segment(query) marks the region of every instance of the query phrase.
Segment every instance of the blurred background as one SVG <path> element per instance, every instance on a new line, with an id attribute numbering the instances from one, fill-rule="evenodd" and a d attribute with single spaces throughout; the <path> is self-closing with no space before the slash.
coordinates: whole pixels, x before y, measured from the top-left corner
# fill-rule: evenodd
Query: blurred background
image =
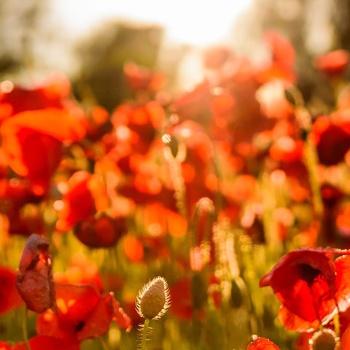
<path id="1" fill-rule="evenodd" d="M 127 97 L 128 91 L 123 80 L 123 66 L 125 62 L 132 61 L 142 66 L 164 72 L 168 80 L 168 88 L 175 91 L 189 88 L 202 79 L 201 52 L 212 45 L 225 44 L 238 54 L 246 56 L 258 64 L 266 59 L 268 54 L 261 39 L 264 32 L 269 29 L 276 29 L 288 38 L 295 48 L 298 56 L 296 68 L 302 80 L 300 84 L 311 88 L 314 84 L 311 63 L 314 56 L 339 48 L 350 49 L 350 0 L 209 0 L 205 1 L 191 0 L 164 1 L 160 0 L 14 0 L 0 0 L 0 72 L 2 80 L 10 79 L 24 83 L 30 83 L 54 71 L 60 71 L 67 75 L 79 95 L 82 89 L 90 92 L 97 102 L 110 110 Z"/>

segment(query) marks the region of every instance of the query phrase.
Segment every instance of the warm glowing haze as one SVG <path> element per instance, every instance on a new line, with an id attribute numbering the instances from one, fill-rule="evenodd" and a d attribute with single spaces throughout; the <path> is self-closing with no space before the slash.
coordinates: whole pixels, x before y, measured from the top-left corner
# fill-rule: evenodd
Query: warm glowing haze
<path id="1" fill-rule="evenodd" d="M 171 40 L 178 42 L 199 46 L 214 43 L 223 39 L 228 32 L 235 21 L 240 15 L 250 4 L 252 0 L 208 0 L 204 1 L 190 0 L 165 1 L 163 0 L 98 0 L 53 0 L 53 10 L 55 18 L 60 22 L 75 35 L 80 35 L 85 33 L 94 26 L 99 24 L 104 20 L 116 18 L 159 24 L 165 26 L 167 37 Z"/>

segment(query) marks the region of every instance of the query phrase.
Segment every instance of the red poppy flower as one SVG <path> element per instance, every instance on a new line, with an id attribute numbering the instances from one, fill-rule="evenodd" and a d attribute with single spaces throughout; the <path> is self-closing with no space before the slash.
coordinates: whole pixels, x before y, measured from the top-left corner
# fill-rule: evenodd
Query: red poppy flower
<path id="1" fill-rule="evenodd" d="M 295 81 L 295 74 L 294 70 L 295 58 L 296 57 L 294 48 L 293 47 L 286 37 L 285 37 L 280 33 L 276 31 L 269 31 L 264 34 L 264 39 L 271 53 L 271 63 L 267 65 L 257 72 L 257 79 L 261 82 L 265 82 L 274 79 L 283 79 L 292 83 Z"/>
<path id="2" fill-rule="evenodd" d="M 127 231 L 126 223 L 126 219 L 123 217 L 118 217 L 114 218 L 109 216 L 106 214 L 102 214 L 97 217 L 91 217 L 82 220 L 77 223 L 74 228 L 74 234 L 82 243 L 91 248 L 105 248 L 114 246 L 119 240 Z"/>
<path id="3" fill-rule="evenodd" d="M 28 87 L 19 86 L 14 84 L 10 81 L 1 84 L 0 95 L 0 122 L 9 117 L 21 112 L 41 109 L 50 108 L 63 108 L 64 104 L 64 100 L 69 94 L 71 89 L 68 79 L 60 73 L 54 73 L 36 86 Z"/>
<path id="4" fill-rule="evenodd" d="M 85 171 L 76 171 L 67 182 L 68 188 L 67 192 L 64 193 L 62 201 L 63 206 L 58 212 L 58 219 L 56 225 L 57 230 L 61 232 L 67 231 L 75 225 L 81 220 L 87 219 L 96 213 L 96 212 L 105 210 L 109 204 L 109 200 L 106 191 L 105 185 L 97 174 L 92 174 Z"/>
<path id="5" fill-rule="evenodd" d="M 171 304 L 170 309 L 173 314 L 177 317 L 184 320 L 192 320 L 193 316 L 193 310 L 191 288 L 191 278 L 187 277 L 179 280 L 169 288 L 171 299 Z"/>
<path id="6" fill-rule="evenodd" d="M 287 162 L 292 163 L 297 162 L 302 160 L 304 144 L 301 140 L 295 140 L 294 138 L 287 136 L 282 136 L 275 141 L 271 146 L 269 150 L 270 157 L 275 160 L 282 162 Z"/>
<path id="7" fill-rule="evenodd" d="M 37 319 L 37 333 L 41 335 L 46 335 L 56 337 L 62 339 L 75 339 L 81 341 L 103 335 L 108 331 L 111 322 L 114 321 L 123 329 L 129 329 L 131 322 L 129 318 L 114 298 L 112 293 L 100 294 L 94 286 L 88 285 L 71 285 L 57 284 L 56 291 L 56 298 L 58 310 L 58 315 L 54 314 L 50 309 L 44 313 L 39 315 Z"/>
<path id="8" fill-rule="evenodd" d="M 37 208 L 32 205 L 41 201 L 43 197 L 34 194 L 31 182 L 26 179 L 20 179 L 12 178 L 10 179 L 4 179 L 0 180 L 0 201 L 2 208 L 2 212 L 7 216 L 9 223 L 9 233 L 27 236 L 34 232 L 41 233 L 43 232 L 43 221 L 41 215 L 39 215 Z"/>
<path id="9" fill-rule="evenodd" d="M 211 89 L 209 82 L 205 80 L 196 86 L 190 91 L 183 94 L 175 99 L 172 104 L 172 107 L 179 116 L 181 121 L 188 119 L 200 121 L 207 119 L 210 108 L 211 98 L 212 98 Z"/>
<path id="10" fill-rule="evenodd" d="M 112 125 L 109 119 L 109 114 L 106 109 L 102 107 L 97 105 L 92 107 L 88 114 L 87 127 L 86 134 L 86 138 L 92 141 L 96 141 L 101 139 L 104 135 L 110 132 L 112 128 Z M 87 153 L 92 152 L 92 150 L 87 150 Z"/>
<path id="11" fill-rule="evenodd" d="M 349 61 L 349 54 L 346 50 L 339 49 L 319 56 L 315 58 L 315 66 L 321 71 L 329 77 L 332 77 L 340 75 L 345 71 L 348 65 Z"/>
<path id="12" fill-rule="evenodd" d="M 23 301 L 17 290 L 16 285 L 16 272 L 11 269 L 6 267 L 0 266 L 0 315 L 9 311 L 23 304 Z M 1 350 L 1 345 L 0 348 Z"/>
<path id="13" fill-rule="evenodd" d="M 9 344 L 2 341 L 0 341 L 0 350 L 11 350 L 11 346 Z"/>
<path id="14" fill-rule="evenodd" d="M 350 348 L 350 324 L 345 330 L 341 338 L 341 349 L 346 349 Z"/>
<path id="15" fill-rule="evenodd" d="M 46 190 L 53 174 L 60 162 L 63 142 L 72 142 L 81 139 L 85 133 L 85 129 L 80 120 L 74 117 L 64 110 L 56 109 L 42 109 L 44 110 L 25 111 L 16 115 L 2 123 L 1 133 L 2 137 L 2 146 L 9 160 L 9 165 L 18 175 L 26 177 L 32 181 L 36 193 L 41 194 Z"/>
<path id="16" fill-rule="evenodd" d="M 19 271 L 17 275 L 16 284 L 19 293 L 25 302 L 28 309 L 37 313 L 41 313 L 48 309 L 56 311 L 55 296 L 55 286 L 52 273 L 52 260 L 51 255 L 49 252 L 49 243 L 46 238 L 33 233 L 28 239 L 22 254 L 19 266 Z"/>
<path id="17" fill-rule="evenodd" d="M 56 284 L 76 284 L 74 285 L 83 284 L 94 285 L 99 291 L 103 291 L 103 286 L 102 277 L 95 262 L 89 259 L 82 253 L 75 253 L 72 257 L 70 265 L 63 271 L 59 271 L 54 274 L 54 280 Z"/>
<path id="18" fill-rule="evenodd" d="M 285 89 L 288 87 L 289 83 L 285 81 L 275 79 L 268 82 L 264 84 L 258 89 L 256 93 L 256 97 L 259 102 L 261 106 L 261 109 L 265 116 L 269 118 L 287 118 L 293 115 L 293 109 L 289 102 L 285 99 Z"/>
<path id="19" fill-rule="evenodd" d="M 123 71 L 129 85 L 132 89 L 136 91 L 141 90 L 147 90 L 156 91 L 160 89 L 164 86 L 165 82 L 165 76 L 160 73 L 156 72 L 144 67 L 142 67 L 132 62 L 127 62 L 129 63 L 124 64 Z"/>
<path id="20" fill-rule="evenodd" d="M 209 47 L 204 53 L 203 61 L 204 63 L 205 68 L 212 69 L 218 69 L 224 65 L 230 57 L 232 54 L 229 48 L 224 46 L 212 46 L 214 47 Z"/>
<path id="21" fill-rule="evenodd" d="M 114 112 L 112 116 L 112 122 L 115 128 L 116 142 L 114 153 L 121 157 L 136 153 L 145 154 L 149 151 L 150 147 L 156 136 L 158 131 L 163 125 L 165 121 L 165 112 L 163 107 L 157 101 L 150 101 L 142 105 L 124 104 L 119 106 Z"/>
<path id="22" fill-rule="evenodd" d="M 340 253 L 342 251 L 330 248 L 324 249 L 310 249 L 306 248 L 290 252 L 283 256 L 271 271 L 260 280 L 260 287 L 271 286 L 276 296 L 282 304 L 279 311 L 279 318 L 286 328 L 297 331 L 308 331 L 316 329 L 319 325 L 329 322 L 336 312 L 344 310 L 350 305 L 347 296 L 350 288 L 347 286 L 349 269 L 349 256 L 344 256 L 340 257 L 333 262 L 330 257 L 336 253 Z"/>
<path id="23" fill-rule="evenodd" d="M 151 236 L 155 237 L 160 236 L 164 236 L 168 232 L 171 236 L 176 237 L 182 237 L 186 234 L 187 230 L 187 222 L 185 218 L 179 214 L 174 211 L 167 208 L 162 204 L 158 202 L 147 204 L 144 210 L 143 220 L 146 228 Z"/>
<path id="24" fill-rule="evenodd" d="M 277 346 L 271 341 L 268 339 L 259 337 L 247 345 L 247 349 L 245 350 L 279 350 L 281 349 Z"/>
<path id="25" fill-rule="evenodd" d="M 59 339 L 55 337 L 43 335 L 37 335 L 29 340 L 29 345 L 31 350 L 41 350 L 45 349 L 56 350 L 63 350 L 61 349 L 70 350 L 80 350 L 79 342 L 73 340 Z M 27 345 L 23 342 L 16 344 L 10 349 L 15 350 L 27 350 Z M 0 347 L 1 350 L 1 344 Z"/>

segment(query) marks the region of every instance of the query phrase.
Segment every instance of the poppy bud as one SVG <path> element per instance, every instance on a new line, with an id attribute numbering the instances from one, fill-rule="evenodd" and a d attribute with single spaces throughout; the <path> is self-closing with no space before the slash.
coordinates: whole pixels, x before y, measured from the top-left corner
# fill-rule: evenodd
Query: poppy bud
<path id="1" fill-rule="evenodd" d="M 170 306 L 170 299 L 168 287 L 166 280 L 162 277 L 157 276 L 153 279 L 144 286 L 139 293 L 137 297 L 136 304 L 136 309 L 140 317 L 148 319 L 158 319 L 162 317 Z"/>
<path id="2" fill-rule="evenodd" d="M 333 331 L 329 329 L 322 329 L 324 330 L 315 333 L 309 341 L 310 349 L 311 350 L 335 350 L 339 348 L 339 339 Z"/>
<path id="3" fill-rule="evenodd" d="M 50 308 L 56 312 L 55 289 L 52 272 L 52 260 L 51 255 L 49 252 L 49 243 L 47 239 L 37 234 L 32 234 L 28 239 L 23 251 L 18 270 L 16 282 L 16 286 L 20 295 L 26 304 L 28 309 L 37 313 L 41 313 Z"/>

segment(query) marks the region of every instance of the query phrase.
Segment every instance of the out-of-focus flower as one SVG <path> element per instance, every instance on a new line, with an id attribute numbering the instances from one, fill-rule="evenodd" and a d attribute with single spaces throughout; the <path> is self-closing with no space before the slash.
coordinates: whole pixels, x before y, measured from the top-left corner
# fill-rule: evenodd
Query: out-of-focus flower
<path id="1" fill-rule="evenodd" d="M 95 262 L 89 259 L 82 253 L 75 253 L 72 258 L 71 262 L 68 268 L 61 272 L 56 272 L 54 275 L 54 280 L 56 284 L 72 284 L 76 285 L 83 284 L 94 285 L 98 290 L 102 292 L 103 286 L 102 277 Z"/>
<path id="2" fill-rule="evenodd" d="M 142 90 L 149 91 L 158 91 L 164 86 L 166 81 L 166 77 L 162 74 L 158 72 L 153 71 L 150 69 L 140 66 L 133 62 L 128 62 L 124 64 L 123 71 L 126 78 L 127 82 L 132 89 L 136 91 Z"/>
<path id="3" fill-rule="evenodd" d="M 272 159 L 282 162 L 292 162 L 290 163 L 296 162 L 302 160 L 303 150 L 304 143 L 300 140 L 296 140 L 293 138 L 288 136 L 284 136 L 277 139 L 271 146 L 269 150 L 269 154 Z"/>
<path id="4" fill-rule="evenodd" d="M 126 217 L 112 217 L 103 213 L 96 217 L 94 216 L 78 221 L 74 228 L 74 234 L 82 243 L 91 248 L 106 248 L 114 246 L 127 231 L 126 222 Z"/>
<path id="5" fill-rule="evenodd" d="M 256 93 L 256 97 L 259 103 L 260 103 L 261 109 L 265 116 L 269 118 L 286 118 L 290 117 L 293 113 L 293 109 L 289 102 L 285 99 L 285 89 L 288 87 L 289 83 L 281 80 L 271 80 L 264 84 L 258 89 Z"/>
<path id="6" fill-rule="evenodd" d="M 37 319 L 37 333 L 40 335 L 45 335 L 63 339 L 71 339 L 81 341 L 103 335 L 108 331 L 111 322 L 114 321 L 123 329 L 129 329 L 131 322 L 128 317 L 115 299 L 112 293 L 108 293 L 100 294 L 94 286 L 90 285 L 79 285 L 57 284 L 56 289 L 56 297 L 58 310 L 58 314 L 54 314 L 50 309 L 39 315 Z"/>
<path id="7" fill-rule="evenodd" d="M 217 69 L 221 68 L 230 57 L 232 54 L 229 48 L 225 46 L 212 46 L 205 50 L 203 56 L 203 60 L 205 68 L 210 69 Z"/>
<path id="8" fill-rule="evenodd" d="M 268 339 L 260 337 L 257 338 L 247 345 L 247 349 L 245 350 L 280 350 L 280 348 L 271 341 Z"/>
<path id="9" fill-rule="evenodd" d="M 28 178 L 32 182 L 35 193 L 40 194 L 44 193 L 47 189 L 53 174 L 57 168 L 61 160 L 63 143 L 73 142 L 81 139 L 85 133 L 85 127 L 80 120 L 66 111 L 61 109 L 48 108 L 41 110 L 25 111 L 17 114 L 3 122 L 1 126 L 2 144 L 3 149 L 7 155 L 10 168 L 15 171 L 18 175 Z"/>
<path id="10" fill-rule="evenodd" d="M 7 343 L 2 341 L 0 341 L 0 350 L 11 350 L 11 346 Z"/>
<path id="11" fill-rule="evenodd" d="M 209 116 L 210 106 L 212 96 L 211 91 L 210 85 L 208 81 L 204 80 L 190 91 L 184 93 L 178 97 L 173 100 L 172 106 L 173 110 L 179 116 L 179 121 L 183 121 L 187 119 L 199 121 L 207 121 Z"/>
<path id="12" fill-rule="evenodd" d="M 292 83 L 295 81 L 296 75 L 294 71 L 295 57 L 296 59 L 295 51 L 293 47 L 287 38 L 280 33 L 276 31 L 271 30 L 264 33 L 264 40 L 267 45 L 269 50 L 271 54 L 271 58 L 270 62 L 265 65 L 259 70 L 257 72 L 257 77 L 258 81 L 263 82 L 269 81 L 273 79 L 283 79 Z"/>
<path id="13" fill-rule="evenodd" d="M 332 255 L 342 252 L 333 248 L 317 249 L 311 249 L 305 248 L 290 252 L 283 256 L 270 272 L 260 280 L 260 287 L 271 286 L 277 298 L 282 304 L 279 311 L 279 319 L 286 328 L 296 331 L 308 331 L 317 329 L 322 324 L 327 324 L 335 314 L 340 311 L 344 311 L 349 305 L 347 294 L 349 290 L 347 283 L 349 270 L 349 256 L 342 256 L 338 258 L 333 262 L 331 259 Z"/>
<path id="14" fill-rule="evenodd" d="M 75 226 L 80 220 L 87 219 L 98 212 L 107 209 L 109 201 L 106 190 L 106 187 L 100 176 L 96 174 L 92 174 L 86 171 L 78 171 L 73 174 L 67 182 L 67 190 L 63 195 L 62 202 L 63 206 L 58 209 L 58 220 L 56 224 L 57 231 L 64 232 Z"/>
<path id="15" fill-rule="evenodd" d="M 314 61 L 315 66 L 326 75 L 329 77 L 339 76 L 343 74 L 348 66 L 349 60 L 349 53 L 342 49 L 338 49 L 340 50 L 335 50 L 316 57 Z"/>
<path id="16" fill-rule="evenodd" d="M 34 232 L 43 233 L 43 221 L 37 210 L 34 206 L 41 201 L 43 197 L 34 193 L 32 185 L 30 181 L 25 179 L 10 178 L 12 179 L 0 179 L 0 198 L 1 212 L 8 217 L 9 227 L 8 229 L 10 234 L 17 234 L 27 236 Z"/>
<path id="17" fill-rule="evenodd" d="M 16 285 L 16 272 L 9 268 L 8 267 L 0 266 L 0 315 L 20 306 L 23 304 L 23 300 L 17 290 Z M 1 345 L 0 348 L 1 350 Z"/>
<path id="18" fill-rule="evenodd" d="M 52 271 L 52 258 L 49 249 L 49 241 L 44 237 L 33 233 L 28 239 L 23 251 L 19 265 L 19 270 L 17 275 L 16 284 L 19 293 L 25 302 L 28 309 L 40 314 L 48 309 L 51 309 L 56 312 L 55 287 Z"/>
<path id="19" fill-rule="evenodd" d="M 173 210 L 166 208 L 162 203 L 156 202 L 155 203 L 151 203 L 146 206 L 143 211 L 143 218 L 145 226 L 150 235 L 154 237 L 163 236 L 167 233 L 174 237 L 182 237 L 186 234 L 188 226 L 185 218 Z"/>
<path id="20" fill-rule="evenodd" d="M 17 85 L 10 81 L 5 81 L 0 84 L 0 122 L 9 117 L 21 112 L 50 108 L 57 108 L 61 109 L 65 107 L 66 100 L 70 93 L 71 89 L 70 83 L 66 77 L 58 72 L 49 76 L 43 81 L 36 86 L 26 87 Z"/>
<path id="21" fill-rule="evenodd" d="M 188 276 L 180 279 L 170 286 L 170 295 L 172 301 L 170 311 L 177 317 L 184 320 L 192 320 L 193 315 L 193 311 L 191 289 L 191 280 Z"/>
<path id="22" fill-rule="evenodd" d="M 114 153 L 119 157 L 128 156 L 131 154 L 146 154 L 149 150 L 153 141 L 154 141 L 158 131 L 163 125 L 165 121 L 165 111 L 161 104 L 155 101 L 150 101 L 142 105 L 128 103 L 118 106 L 111 116 L 111 120 L 113 125 L 116 138 L 116 143 Z"/>
<path id="23" fill-rule="evenodd" d="M 52 336 L 42 335 L 38 335 L 28 340 L 28 342 L 31 350 L 41 350 L 45 349 L 56 350 L 63 350 L 61 349 L 70 350 L 80 350 L 79 342 L 71 339 L 67 340 L 68 339 L 60 339 Z M 27 350 L 27 346 L 23 341 L 14 345 L 11 349 L 14 350 Z M 0 348 L 1 350 L 1 345 Z"/>
<path id="24" fill-rule="evenodd" d="M 350 148 L 350 133 L 347 129 L 348 127 L 346 122 L 334 122 L 331 118 L 323 116 L 318 118 L 313 125 L 313 129 L 312 134 L 315 140 L 319 159 L 320 163 L 328 166 L 335 165 L 339 163 L 344 161 L 345 154 Z"/>

